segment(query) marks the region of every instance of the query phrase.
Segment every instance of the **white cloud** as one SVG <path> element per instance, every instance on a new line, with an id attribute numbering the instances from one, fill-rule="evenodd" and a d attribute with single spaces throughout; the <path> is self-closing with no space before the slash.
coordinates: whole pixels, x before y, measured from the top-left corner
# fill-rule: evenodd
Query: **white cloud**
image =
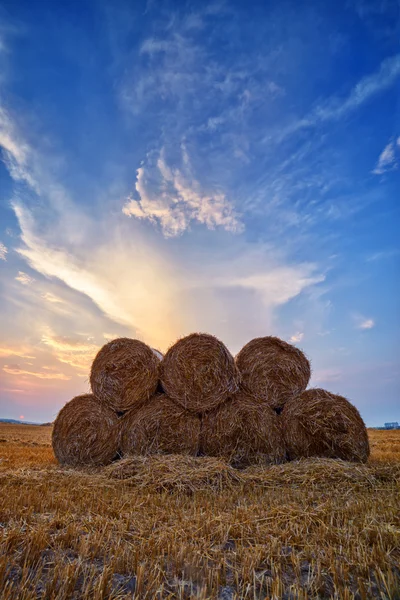
<path id="1" fill-rule="evenodd" d="M 304 333 L 302 332 L 298 332 L 296 333 L 290 337 L 289 342 L 293 343 L 297 343 L 301 342 L 304 336 Z"/>
<path id="2" fill-rule="evenodd" d="M 17 277 L 16 275 L 15 280 L 19 282 L 24 285 L 31 285 L 35 280 L 34 278 L 24 272 L 20 271 L 19 271 Z"/>
<path id="3" fill-rule="evenodd" d="M 360 329 L 372 329 L 375 325 L 375 321 L 372 319 L 367 319 L 363 320 L 358 326 Z"/>
<path id="4" fill-rule="evenodd" d="M 8 252 L 8 250 L 6 246 L 2 243 L 0 241 L 0 260 L 2 260 L 7 261 L 6 256 Z"/>
<path id="5" fill-rule="evenodd" d="M 46 293 L 42 294 L 42 298 L 51 303 L 56 304 L 63 303 L 63 300 L 57 296 L 50 292 L 44 292 Z"/>
<path id="6" fill-rule="evenodd" d="M 353 315 L 353 319 L 355 324 L 355 328 L 365 330 L 371 329 L 375 326 L 375 322 L 373 318 L 368 318 L 360 314 L 357 313 Z"/>
<path id="7" fill-rule="evenodd" d="M 136 200 L 130 197 L 123 208 L 123 213 L 128 216 L 132 216 L 139 219 L 147 219 L 152 222 L 160 224 L 165 237 L 174 237 L 184 232 L 189 227 L 191 222 L 196 222 L 204 225 L 209 229 L 219 227 L 231 232 L 240 232 L 243 227 L 233 207 L 222 192 L 207 193 L 203 191 L 198 181 L 193 178 L 186 150 L 186 157 L 184 161 L 184 172 L 178 168 L 172 169 L 166 163 L 163 150 L 161 152 L 155 166 L 140 167 L 137 171 L 137 178 L 135 188 L 140 200 Z"/>
<path id="8" fill-rule="evenodd" d="M 350 92 L 347 98 L 343 98 L 333 97 L 320 104 L 305 117 L 291 124 L 287 128 L 280 132 L 279 139 L 282 139 L 291 134 L 299 130 L 307 127 L 314 126 L 322 122 L 341 119 L 377 94 L 383 91 L 393 85 L 400 75 L 400 53 L 383 60 L 378 70 L 370 75 L 363 77 Z"/>
<path id="9" fill-rule="evenodd" d="M 387 145 L 381 153 L 378 160 L 377 164 L 373 171 L 374 174 L 382 174 L 386 172 L 394 169 L 397 167 L 397 163 L 395 149 L 395 143 L 392 141 L 387 144 Z"/>
<path id="10" fill-rule="evenodd" d="M 12 178 L 17 181 L 25 181 L 32 189 L 37 190 L 37 184 L 33 176 L 29 165 L 31 158 L 31 149 L 27 143 L 20 137 L 12 120 L 6 110 L 0 104 L 0 147 L 3 152 L 3 158 L 6 166 Z"/>

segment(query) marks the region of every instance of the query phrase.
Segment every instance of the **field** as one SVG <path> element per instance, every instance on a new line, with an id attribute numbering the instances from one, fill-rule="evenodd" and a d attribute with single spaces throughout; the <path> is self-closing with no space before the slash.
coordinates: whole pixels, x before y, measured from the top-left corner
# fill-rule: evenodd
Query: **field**
<path id="1" fill-rule="evenodd" d="M 400 598 L 400 431 L 369 431 L 373 456 L 366 466 L 322 459 L 302 461 L 279 466 L 236 471 L 216 459 L 194 459 L 175 456 L 149 459 L 127 459 L 102 470 L 78 471 L 60 468 L 55 462 L 50 443 L 51 427 L 0 425 L 0 596 L 1 600 L 14 599 L 125 598 L 280 599 L 332 598 L 341 599 Z"/>

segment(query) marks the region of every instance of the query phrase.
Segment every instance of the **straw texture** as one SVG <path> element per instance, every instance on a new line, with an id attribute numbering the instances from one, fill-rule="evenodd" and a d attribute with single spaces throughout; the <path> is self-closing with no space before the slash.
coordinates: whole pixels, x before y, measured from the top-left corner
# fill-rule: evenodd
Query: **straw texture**
<path id="1" fill-rule="evenodd" d="M 121 422 L 121 441 L 120 445 L 123 455 L 140 454 L 144 455 L 155 454 L 180 454 L 197 455 L 199 449 L 200 427 L 200 420 L 198 416 L 191 413 L 175 403 L 164 394 L 157 394 L 149 402 L 131 411 L 124 416 Z"/>
<path id="2" fill-rule="evenodd" d="M 93 362 L 90 377 L 90 381 L 93 393 L 106 405 L 119 412 L 126 411 L 146 400 L 155 393 L 158 384 L 160 359 L 154 350 L 141 341 L 128 338 L 118 338 L 105 345 L 98 353 Z"/>
<path id="3" fill-rule="evenodd" d="M 307 387 L 311 374 L 310 363 L 302 351 L 288 343 L 276 337 L 260 337 L 252 340 L 243 347 L 236 357 L 236 364 L 240 372 L 242 385 L 245 390 L 258 401 L 266 403 L 277 409 L 281 409 L 289 399 L 302 393 Z"/>
<path id="4" fill-rule="evenodd" d="M 52 442 L 54 454 L 61 465 L 77 466 L 90 465 L 97 466 L 109 464 L 118 454 L 119 438 L 119 425 L 117 415 L 110 409 L 102 404 L 91 393 L 75 397 L 62 408 L 55 421 L 52 436 Z"/>
<path id="5" fill-rule="evenodd" d="M 370 453 L 367 431 L 364 423 L 357 409 L 345 398 L 322 389 L 317 388 L 308 390 L 298 397 L 290 400 L 285 406 L 281 415 L 285 441 L 289 459 L 295 459 L 313 457 L 340 458 L 347 461 L 366 462 Z"/>
<path id="6" fill-rule="evenodd" d="M 178 340 L 168 351 L 164 357 L 160 369 L 162 386 L 169 397 L 187 409 L 197 413 L 203 413 L 216 407 L 238 389 L 239 375 L 232 356 L 224 344 L 212 335 L 195 333 Z"/>

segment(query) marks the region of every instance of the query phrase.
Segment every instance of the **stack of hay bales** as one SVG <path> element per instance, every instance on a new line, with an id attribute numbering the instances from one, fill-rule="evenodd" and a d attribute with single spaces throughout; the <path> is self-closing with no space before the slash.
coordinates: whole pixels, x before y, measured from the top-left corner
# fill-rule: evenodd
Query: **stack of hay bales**
<path id="1" fill-rule="evenodd" d="M 99 352 L 93 362 L 90 377 L 92 393 L 73 398 L 59 413 L 53 431 L 53 445 L 55 454 L 60 463 L 75 466 L 108 464 L 117 457 L 128 455 L 170 454 L 203 455 L 223 458 L 236 467 L 245 467 L 252 464 L 268 464 L 312 456 L 339 458 L 354 461 L 366 461 L 369 454 L 368 439 L 365 426 L 356 408 L 344 398 L 322 390 L 306 390 L 311 374 L 310 363 L 302 351 L 276 337 L 257 338 L 247 343 L 234 359 L 224 344 L 212 335 L 195 333 L 177 341 L 164 356 L 141 341 L 121 338 L 106 344 Z"/>
<path id="2" fill-rule="evenodd" d="M 255 338 L 244 346 L 235 359 L 241 375 L 243 387 L 253 400 L 271 408 L 278 414 L 282 437 L 282 442 L 288 460 L 312 457 L 326 457 L 358 462 L 365 462 L 369 455 L 369 445 L 366 427 L 357 409 L 345 398 L 321 389 L 306 389 L 311 375 L 310 362 L 301 350 L 275 337 Z"/>
<path id="3" fill-rule="evenodd" d="M 159 370 L 160 358 L 159 353 L 140 341 L 127 338 L 119 338 L 105 345 L 98 353 L 93 362 L 90 375 L 92 393 L 78 396 L 69 402 L 60 412 L 55 422 L 52 437 L 53 446 L 56 457 L 61 464 L 76 466 L 80 464 L 97 466 L 107 464 L 113 460 L 120 452 L 120 417 L 146 402 L 155 394 L 159 379 Z"/>

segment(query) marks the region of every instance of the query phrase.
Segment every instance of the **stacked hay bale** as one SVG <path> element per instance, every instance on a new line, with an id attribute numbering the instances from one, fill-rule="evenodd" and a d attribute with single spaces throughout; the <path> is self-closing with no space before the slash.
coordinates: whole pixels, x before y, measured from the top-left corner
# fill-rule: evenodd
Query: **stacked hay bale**
<path id="1" fill-rule="evenodd" d="M 286 404 L 282 413 L 282 419 L 284 427 L 284 438 L 289 459 L 316 457 L 338 458 L 349 461 L 358 462 L 366 462 L 369 455 L 369 445 L 366 427 L 357 409 L 346 398 L 315 387 L 306 391 L 298 397 L 290 399 Z"/>
<path id="2" fill-rule="evenodd" d="M 306 388 L 309 382 L 311 374 L 310 362 L 302 351 L 290 344 L 276 337 L 267 336 L 253 339 L 245 345 L 236 357 L 236 363 L 241 374 L 242 385 L 249 395 L 258 401 L 269 405 L 279 413 L 288 400 L 301 394 Z"/>
<path id="3" fill-rule="evenodd" d="M 105 345 L 98 353 L 93 362 L 90 375 L 92 393 L 73 398 L 59 413 L 53 431 L 53 445 L 55 454 L 60 463 L 73 466 L 86 465 L 104 465 L 123 455 L 175 454 L 204 455 L 223 458 L 236 467 L 245 467 L 252 464 L 268 464 L 306 457 L 320 456 L 355 461 L 366 461 L 369 454 L 368 438 L 365 426 L 356 408 L 345 398 L 320 389 L 306 390 L 311 374 L 310 363 L 302 351 L 275 337 L 256 338 L 245 345 L 234 359 L 223 343 L 212 335 L 195 333 L 178 340 L 164 356 L 137 339 L 119 338 Z"/>
<path id="4" fill-rule="evenodd" d="M 119 426 L 117 414 L 111 409 L 103 404 L 92 394 L 86 394 L 75 397 L 62 408 L 55 422 L 52 434 L 52 442 L 55 455 L 60 464 L 77 467 L 81 465 L 96 466 L 108 464 L 117 456 L 119 449 Z"/>
<path id="5" fill-rule="evenodd" d="M 160 386 L 164 393 L 157 395 L 151 403 L 124 417 L 121 432 L 121 447 L 123 454 L 148 453 L 182 453 L 196 456 L 200 451 L 200 434 L 202 417 L 204 413 L 214 408 L 229 397 L 238 387 L 238 372 L 233 358 L 223 343 L 213 336 L 206 334 L 194 333 L 179 340 L 169 349 L 160 364 Z"/>
<path id="6" fill-rule="evenodd" d="M 223 458 L 238 469 L 254 464 L 273 464 L 285 462 L 285 451 L 280 424 L 280 418 L 270 406 L 256 401 L 244 391 L 242 389 L 216 409 L 204 414 L 202 422 L 201 443 L 201 450 L 204 455 Z"/>
<path id="7" fill-rule="evenodd" d="M 61 410 L 55 422 L 53 433 L 53 447 L 57 458 L 61 464 L 75 466 L 79 464 L 100 465 L 110 463 L 120 452 L 120 433 L 121 425 L 119 417 L 150 401 L 158 387 L 160 354 L 141 341 L 127 338 L 118 338 L 104 345 L 94 359 L 89 377 L 93 394 L 86 394 L 73 399 Z"/>

